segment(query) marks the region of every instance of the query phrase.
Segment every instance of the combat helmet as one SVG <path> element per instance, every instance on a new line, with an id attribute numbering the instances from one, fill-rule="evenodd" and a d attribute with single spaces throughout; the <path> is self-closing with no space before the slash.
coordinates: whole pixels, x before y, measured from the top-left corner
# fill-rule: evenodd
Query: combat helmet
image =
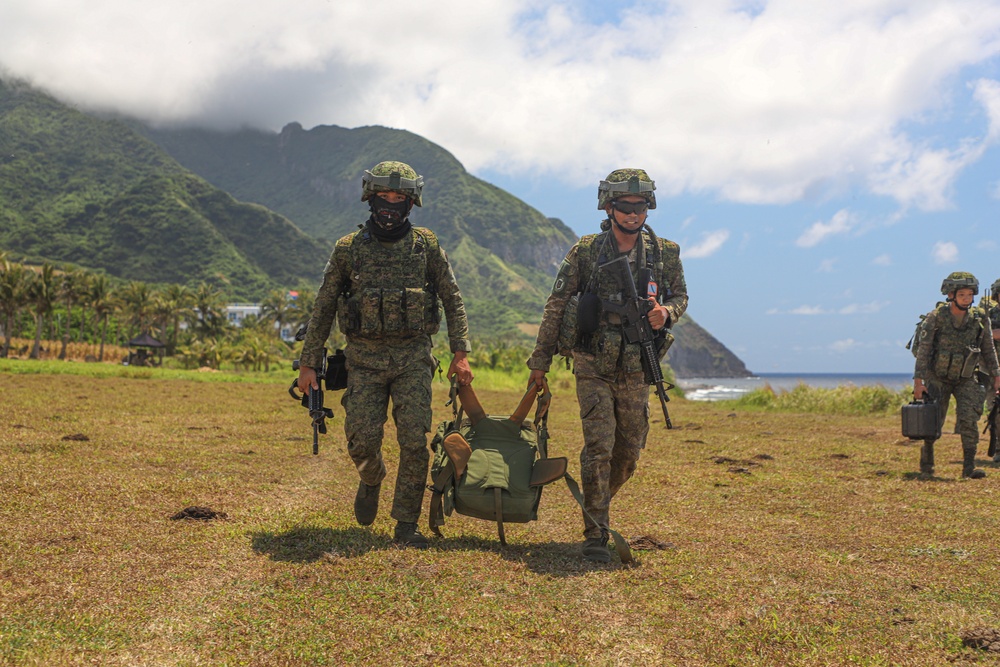
<path id="1" fill-rule="evenodd" d="M 990 292 L 991 296 L 996 296 L 999 291 L 1000 293 L 1000 279 L 998 279 L 992 283 L 990 287 Z"/>
<path id="2" fill-rule="evenodd" d="M 362 178 L 363 191 L 362 196 L 362 201 L 368 201 L 372 195 L 378 192 L 392 191 L 401 193 L 411 198 L 415 206 L 422 206 L 421 194 L 423 185 L 423 177 L 417 174 L 415 170 L 405 163 L 397 161 L 383 161 L 374 166 L 371 170 L 366 170 Z"/>
<path id="3" fill-rule="evenodd" d="M 643 197 L 648 203 L 649 209 L 656 209 L 656 203 L 654 192 L 655 188 L 655 183 L 643 169 L 623 168 L 611 172 L 606 179 L 601 181 L 598 188 L 598 209 L 603 211 L 611 201 L 620 196 L 629 195 L 637 195 Z"/>
<path id="4" fill-rule="evenodd" d="M 960 289 L 971 288 L 975 296 L 979 291 L 979 283 L 973 274 L 966 272 L 951 272 L 943 281 L 941 287 L 941 294 L 947 295 Z"/>

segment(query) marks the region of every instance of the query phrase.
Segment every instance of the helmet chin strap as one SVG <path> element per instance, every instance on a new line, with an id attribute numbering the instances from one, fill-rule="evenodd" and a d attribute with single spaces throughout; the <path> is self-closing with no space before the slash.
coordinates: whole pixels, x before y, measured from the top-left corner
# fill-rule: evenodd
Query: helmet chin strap
<path id="1" fill-rule="evenodd" d="M 958 309 L 962 311 L 968 311 L 972 304 L 970 303 L 969 305 L 963 306 L 959 303 L 957 299 L 957 295 L 953 295 L 948 297 L 948 301 L 949 301 Z"/>
<path id="2" fill-rule="evenodd" d="M 628 229 L 624 227 L 618 222 L 616 213 L 613 208 L 611 214 L 611 219 L 614 225 L 618 230 L 627 235 L 635 235 L 639 233 L 643 228 L 643 224 L 640 224 L 637 228 L 633 229 Z"/>

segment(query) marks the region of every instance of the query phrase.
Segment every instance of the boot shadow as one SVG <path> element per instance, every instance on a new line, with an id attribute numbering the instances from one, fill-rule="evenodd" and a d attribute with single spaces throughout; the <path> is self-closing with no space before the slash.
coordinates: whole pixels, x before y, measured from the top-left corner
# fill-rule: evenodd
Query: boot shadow
<path id="1" fill-rule="evenodd" d="M 314 562 L 323 558 L 354 558 L 375 550 L 381 550 L 393 548 L 390 538 L 359 527 L 344 529 L 335 529 L 311 526 L 298 526 L 280 533 L 265 531 L 251 534 L 251 548 L 258 554 L 266 555 L 274 561 L 303 563 Z"/>
<path id="2" fill-rule="evenodd" d="M 956 479 L 942 477 L 936 474 L 930 474 L 918 472 L 908 472 L 902 474 L 901 478 L 906 481 L 929 482 L 943 482 L 954 483 Z"/>

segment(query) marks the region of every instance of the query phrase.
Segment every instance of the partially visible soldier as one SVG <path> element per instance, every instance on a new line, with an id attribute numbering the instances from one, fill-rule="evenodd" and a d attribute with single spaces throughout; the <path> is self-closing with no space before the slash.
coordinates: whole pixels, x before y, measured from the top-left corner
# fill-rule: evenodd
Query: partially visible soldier
<path id="1" fill-rule="evenodd" d="M 914 374 L 914 396 L 918 401 L 927 392 L 938 401 L 942 422 L 946 414 L 950 395 L 956 398 L 956 417 L 963 447 L 963 477 L 977 479 L 987 476 L 983 470 L 974 468 L 979 437 L 978 420 L 982 413 L 986 389 L 980 382 L 981 375 L 987 378 L 993 394 L 1000 388 L 1000 372 L 989 319 L 983 309 L 972 305 L 979 288 L 978 280 L 969 272 L 953 272 L 942 281 L 941 291 L 947 298 L 947 304 L 928 314 L 919 330 L 919 341 Z M 926 439 L 921 451 L 920 470 L 923 475 L 934 475 L 934 439 Z"/>
<path id="2" fill-rule="evenodd" d="M 597 208 L 607 213 L 599 234 L 586 235 L 566 254 L 545 307 L 533 353 L 526 364 L 531 369 L 529 384 L 541 384 L 556 351 L 572 355 L 584 438 L 581 454 L 581 474 L 585 508 L 583 558 L 601 562 L 611 561 L 607 545 L 610 501 L 634 472 L 648 433 L 649 389 L 643 371 L 639 345 L 624 343 L 620 316 L 597 306 L 602 300 L 621 304 L 628 290 L 618 271 L 598 267 L 625 254 L 635 278 L 639 268 L 649 267 L 653 273 L 649 284 L 637 285 L 638 294 L 654 294 L 648 318 L 651 327 L 660 334 L 657 342 L 660 360 L 666 352 L 668 330 L 685 312 L 688 298 L 677 244 L 657 237 L 646 223 L 648 209 L 656 208 L 655 184 L 642 169 L 618 169 L 599 183 Z"/>
<path id="3" fill-rule="evenodd" d="M 992 329 L 994 347 L 1000 359 L 1000 278 L 991 284 L 989 295 L 984 295 L 980 305 L 986 312 Z M 997 399 L 997 394 L 993 392 L 988 392 L 985 409 L 987 416 L 991 413 L 994 403 Z M 994 462 L 1000 462 L 1000 450 L 993 457 Z M 995 423 L 992 428 L 1000 430 L 1000 423 Z M 1000 417 L 994 421 L 1000 422 Z"/>
<path id="4" fill-rule="evenodd" d="M 439 330 L 441 302 L 446 313 L 452 360 L 447 377 L 457 375 L 459 384 L 470 384 L 473 376 L 465 355 L 471 350 L 464 304 L 446 254 L 431 230 L 412 226 L 408 216 L 413 206 L 422 206 L 423 178 L 403 162 L 385 161 L 365 172 L 362 181 L 362 200 L 369 203 L 371 215 L 361 229 L 339 239 L 324 272 L 300 358 L 299 390 L 317 387 L 315 368 L 321 364 L 322 350 L 335 318 L 346 338 L 348 384 L 341 401 L 346 413 L 344 425 L 348 451 L 361 477 L 353 511 L 360 525 L 372 525 L 377 515 L 381 483 L 387 473 L 381 450 L 388 405 L 392 399 L 400 458 L 391 515 L 397 521 L 393 540 L 405 546 L 425 547 L 428 541 L 417 529 L 427 477 L 429 458 L 426 436 L 431 426 L 431 381 L 437 364 L 431 353 L 431 336 Z"/>

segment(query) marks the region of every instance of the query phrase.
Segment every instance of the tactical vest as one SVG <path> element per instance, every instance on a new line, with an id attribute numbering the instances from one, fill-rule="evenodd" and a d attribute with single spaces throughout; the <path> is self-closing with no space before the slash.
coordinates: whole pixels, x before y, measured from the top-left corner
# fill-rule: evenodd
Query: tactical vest
<path id="1" fill-rule="evenodd" d="M 932 341 L 933 351 L 931 361 L 931 368 L 937 379 L 954 384 L 964 378 L 971 378 L 980 359 L 980 343 L 985 325 L 986 314 L 980 307 L 970 307 L 966 321 L 957 327 L 948 305 L 944 305 L 937 310 Z"/>
<path id="2" fill-rule="evenodd" d="M 345 335 L 369 338 L 407 338 L 419 335 L 432 335 L 440 329 L 441 312 L 435 286 L 428 276 L 429 254 L 439 252 L 438 242 L 434 234 L 428 230 L 414 227 L 405 237 L 387 247 L 378 242 L 366 228 L 353 233 L 349 248 L 351 269 L 349 282 L 338 299 L 338 326 Z"/>
<path id="3" fill-rule="evenodd" d="M 629 297 L 629 291 L 619 268 L 598 268 L 616 257 L 614 243 L 610 230 L 599 234 L 583 236 L 578 245 L 577 263 L 579 268 L 579 283 L 581 292 L 595 294 L 603 301 L 621 304 Z M 598 329 L 590 335 L 568 334 L 575 342 L 572 346 L 573 350 L 590 354 L 595 357 L 598 372 L 603 375 L 614 375 L 619 368 L 626 373 L 642 372 L 641 352 L 639 346 L 625 344 L 619 317 L 602 309 Z M 652 270 L 653 279 L 659 285 L 664 284 L 662 250 L 658 238 L 644 228 L 641 233 L 641 242 L 636 244 L 636 262 L 632 269 L 633 279 L 637 278 L 638 268 L 647 267 Z M 672 338 L 668 331 L 664 331 L 665 337 L 657 341 L 660 360 L 664 356 Z M 646 293 L 646 285 L 636 286 L 640 296 Z M 670 294 L 662 294 L 665 299 Z"/>

